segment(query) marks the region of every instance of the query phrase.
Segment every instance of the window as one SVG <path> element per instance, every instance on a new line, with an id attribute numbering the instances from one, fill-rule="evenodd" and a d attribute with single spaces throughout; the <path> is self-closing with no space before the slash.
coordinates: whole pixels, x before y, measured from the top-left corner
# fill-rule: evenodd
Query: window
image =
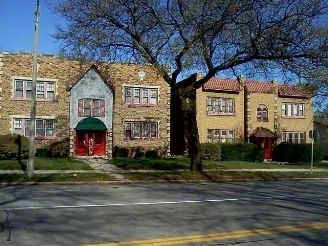
<path id="1" fill-rule="evenodd" d="M 298 143 L 305 143 L 305 132 L 282 132 L 282 142 Z"/>
<path id="2" fill-rule="evenodd" d="M 36 99 L 39 100 L 54 100 L 55 96 L 55 82 L 45 81 L 37 81 L 36 86 Z M 16 79 L 15 81 L 14 88 L 15 92 L 14 93 L 14 97 L 16 98 L 29 99 L 32 97 L 32 81 L 30 80 L 24 80 Z"/>
<path id="3" fill-rule="evenodd" d="M 105 115 L 105 101 L 102 99 L 94 99 L 87 98 L 83 99 L 79 99 L 78 102 L 78 116 L 81 117 L 104 117 Z"/>
<path id="4" fill-rule="evenodd" d="M 259 105 L 259 107 L 257 109 L 257 121 L 267 122 L 268 120 L 268 110 L 266 105 Z"/>
<path id="5" fill-rule="evenodd" d="M 208 142 L 212 142 L 213 143 L 218 142 L 222 142 L 222 143 L 226 142 L 233 143 L 235 140 L 235 134 L 234 130 L 230 130 L 212 129 L 208 129 Z"/>
<path id="6" fill-rule="evenodd" d="M 142 121 L 133 121 L 131 122 L 125 122 L 124 129 L 125 133 L 124 134 L 126 139 L 143 139 L 158 138 L 158 123 L 154 122 Z"/>
<path id="7" fill-rule="evenodd" d="M 305 116 L 304 111 L 304 103 L 282 103 L 282 116 L 293 117 L 303 117 Z"/>
<path id="8" fill-rule="evenodd" d="M 36 138 L 41 137 L 53 137 L 54 135 L 54 120 L 52 119 L 36 119 L 35 122 L 35 136 Z M 14 125 L 14 133 L 22 135 L 28 137 L 30 136 L 30 119 L 20 118 L 15 118 L 13 123 Z"/>
<path id="9" fill-rule="evenodd" d="M 124 90 L 124 100 L 125 104 L 140 105 L 140 106 L 151 105 L 157 105 L 158 103 L 158 89 L 140 87 L 125 87 Z"/>
<path id="10" fill-rule="evenodd" d="M 234 114 L 234 99 L 232 98 L 223 98 L 211 97 L 207 97 L 207 110 L 208 114 Z"/>

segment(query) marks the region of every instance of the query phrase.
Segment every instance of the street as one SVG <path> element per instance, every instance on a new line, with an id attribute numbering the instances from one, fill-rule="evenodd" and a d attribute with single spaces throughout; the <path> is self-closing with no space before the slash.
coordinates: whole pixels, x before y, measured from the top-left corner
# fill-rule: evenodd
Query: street
<path id="1" fill-rule="evenodd" d="M 0 245 L 123 245 L 118 242 L 128 242 L 124 245 L 311 245 L 328 245 L 328 181 L 315 181 L 240 182 L 224 183 L 182 184 L 105 185 L 29 186 L 0 186 Z"/>

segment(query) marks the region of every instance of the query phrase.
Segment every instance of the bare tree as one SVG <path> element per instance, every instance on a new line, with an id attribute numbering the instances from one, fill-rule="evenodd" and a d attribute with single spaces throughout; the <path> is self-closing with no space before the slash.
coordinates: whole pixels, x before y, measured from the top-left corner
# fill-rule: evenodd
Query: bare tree
<path id="1" fill-rule="evenodd" d="M 188 118 L 188 148 L 191 159 L 191 170 L 202 171 L 199 140 L 195 111 L 190 106 L 185 108 L 184 98 L 202 85 L 212 77 L 224 71 L 230 70 L 237 74 L 250 69 L 265 73 L 271 70 L 287 71 L 298 76 L 304 76 L 304 69 L 314 68 L 322 64 L 327 55 L 328 48 L 327 11 L 327 3 L 323 0 L 138 0 L 58 0 L 57 4 L 51 2 L 51 8 L 65 20 L 64 26 L 57 25 L 58 32 L 53 37 L 63 42 L 62 54 L 88 59 L 104 61 L 150 63 L 172 88 L 172 93 L 181 101 L 172 107 L 179 106 L 183 111 L 183 115 Z M 204 76 L 187 80 L 184 90 L 180 90 L 177 82 L 183 77 L 187 77 L 196 71 L 201 72 Z M 188 102 L 192 107 L 195 102 Z"/>

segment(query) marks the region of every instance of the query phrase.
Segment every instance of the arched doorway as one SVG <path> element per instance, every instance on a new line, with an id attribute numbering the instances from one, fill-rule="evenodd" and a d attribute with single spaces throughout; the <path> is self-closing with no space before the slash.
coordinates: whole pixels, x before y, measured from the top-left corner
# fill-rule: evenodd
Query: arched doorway
<path id="1" fill-rule="evenodd" d="M 99 118 L 89 117 L 81 120 L 77 125 L 75 129 L 76 131 L 75 154 L 79 156 L 102 156 L 106 155 L 106 136 L 107 128 L 103 122 Z"/>
<path id="2" fill-rule="evenodd" d="M 253 143 L 259 145 L 262 149 L 263 147 L 264 155 L 264 159 L 268 160 L 272 160 L 273 144 L 276 139 L 276 137 L 274 133 L 270 130 L 266 128 L 261 127 L 257 127 L 252 133 L 250 136 L 250 141 Z"/>

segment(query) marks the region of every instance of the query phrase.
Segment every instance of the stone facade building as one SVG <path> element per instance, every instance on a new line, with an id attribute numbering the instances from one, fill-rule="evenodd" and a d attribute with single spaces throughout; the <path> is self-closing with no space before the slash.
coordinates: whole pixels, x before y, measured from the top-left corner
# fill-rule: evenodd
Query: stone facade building
<path id="1" fill-rule="evenodd" d="M 279 84 L 275 81 L 269 82 L 263 82 L 247 80 L 243 78 L 234 79 L 212 78 L 194 93 L 189 94 L 196 100 L 196 115 L 200 142 L 251 142 L 260 145 L 264 148 L 264 159 L 272 159 L 272 152 L 274 145 L 281 142 L 306 143 L 311 142 L 311 139 L 307 138 L 310 130 L 313 130 L 313 118 L 311 93 L 302 86 L 296 85 L 289 85 Z M 174 123 L 171 126 L 171 132 L 175 132 L 175 137 L 180 140 L 179 144 L 172 149 L 172 153 L 177 154 L 183 154 L 183 149 L 178 147 L 183 145 L 183 137 L 179 137 L 177 133 L 184 134 L 183 125 L 179 124 L 179 119 L 175 119 L 176 114 L 172 107 L 171 115 Z M 182 88 L 190 84 L 190 80 L 197 80 L 200 75 L 194 75 L 180 83 Z"/>
<path id="2" fill-rule="evenodd" d="M 55 141 L 68 138 L 70 142 L 70 156 L 103 156 L 111 158 L 114 147 L 128 148 L 131 154 L 138 148 L 144 151 L 151 150 L 158 150 L 160 155 L 170 154 L 170 88 L 164 80 L 148 65 L 125 64 L 105 64 L 97 65 L 79 61 L 61 58 L 51 55 L 38 55 L 37 93 L 35 132 L 36 149 Z M 0 53 L 0 134 L 18 133 L 29 137 L 30 100 L 31 96 L 32 68 L 32 53 Z"/>

